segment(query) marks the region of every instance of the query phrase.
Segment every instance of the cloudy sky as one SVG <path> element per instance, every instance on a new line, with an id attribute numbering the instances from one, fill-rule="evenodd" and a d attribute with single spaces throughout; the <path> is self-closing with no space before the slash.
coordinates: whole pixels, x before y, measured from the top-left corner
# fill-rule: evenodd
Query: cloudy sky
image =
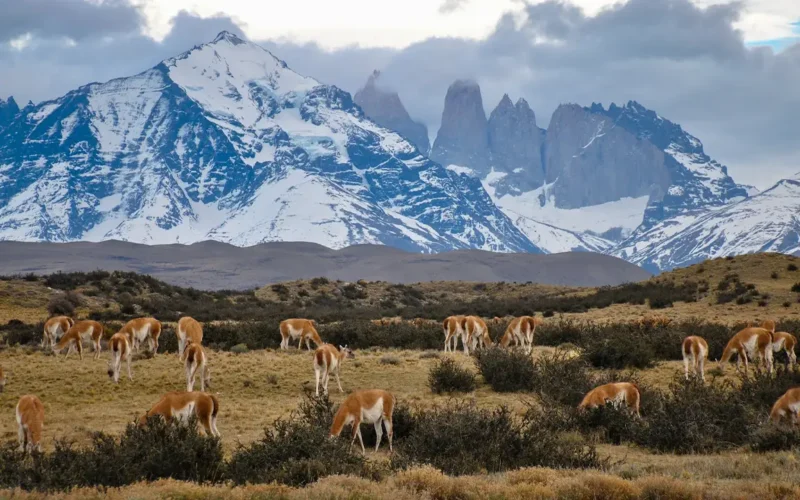
<path id="1" fill-rule="evenodd" d="M 54 98 L 83 84 L 133 74 L 210 39 L 225 28 L 264 45 L 298 71 L 355 92 L 374 68 L 383 70 L 383 84 L 397 90 L 413 117 L 426 123 L 433 135 L 438 128 L 446 86 L 459 77 L 479 81 L 488 113 L 505 92 L 513 98 L 525 97 L 536 111 L 539 124 L 544 128 L 558 103 L 624 102 L 632 98 L 677 122 L 704 142 L 707 152 L 725 164 L 737 181 L 765 188 L 800 169 L 800 0 L 630 0 L 623 2 L 604 0 L 543 1 L 501 0 L 288 0 L 0 0 L 0 97 L 14 95 L 20 103 Z"/>

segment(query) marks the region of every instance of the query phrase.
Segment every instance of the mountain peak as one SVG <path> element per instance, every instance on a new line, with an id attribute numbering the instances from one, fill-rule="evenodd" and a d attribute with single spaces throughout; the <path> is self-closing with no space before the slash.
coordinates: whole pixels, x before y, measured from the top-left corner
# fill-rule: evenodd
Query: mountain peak
<path id="1" fill-rule="evenodd" d="M 504 94 L 499 103 L 498 104 L 496 109 L 510 109 L 514 107 L 512 102 L 508 94 Z"/>
<path id="2" fill-rule="evenodd" d="M 237 45 L 246 43 L 244 40 L 235 34 L 225 30 L 222 30 L 217 36 L 211 43 L 217 43 L 225 41 Z"/>

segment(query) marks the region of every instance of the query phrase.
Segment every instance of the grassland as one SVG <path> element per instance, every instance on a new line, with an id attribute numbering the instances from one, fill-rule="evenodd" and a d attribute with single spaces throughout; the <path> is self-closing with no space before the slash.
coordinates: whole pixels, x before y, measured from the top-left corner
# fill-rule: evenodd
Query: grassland
<path id="1" fill-rule="evenodd" d="M 558 471 L 547 469 L 526 469 L 504 473 L 452 478 L 426 467 L 401 472 L 377 482 L 355 477 L 328 477 L 306 488 L 267 485 L 243 487 L 194 485 L 168 481 L 135 485 L 112 491 L 79 490 L 59 495 L 64 498 L 103 496 L 121 498 L 535 498 L 800 498 L 800 454 L 793 452 L 754 454 L 744 449 L 709 455 L 675 455 L 655 454 L 633 446 L 598 445 L 601 456 L 610 458 L 605 471 Z M 119 432 L 167 391 L 184 389 L 184 370 L 176 355 L 161 353 L 152 358 L 142 356 L 134 362 L 132 382 L 123 377 L 117 386 L 106 377 L 107 350 L 99 360 L 60 359 L 29 346 L 0 346 L 0 364 L 8 374 L 7 390 L 0 394 L 0 441 L 16 439 L 14 407 L 20 394 L 38 394 L 46 406 L 45 449 L 52 449 L 54 438 L 69 438 L 83 444 L 91 431 Z M 728 325 L 770 317 L 796 319 L 800 306 L 791 286 L 800 281 L 800 271 L 789 271 L 790 265 L 800 265 L 798 259 L 777 255 L 756 255 L 711 261 L 653 278 L 658 283 L 708 283 L 695 302 L 675 302 L 673 306 L 655 311 L 646 305 L 618 304 L 581 313 L 564 313 L 563 317 L 597 322 L 636 319 L 653 314 L 679 320 L 697 316 Z M 265 426 L 280 418 L 288 419 L 314 381 L 310 353 L 293 349 L 287 352 L 266 349 L 239 354 L 210 350 L 211 389 L 221 400 L 219 423 L 225 454 L 260 437 Z M 441 354 L 415 350 L 363 349 L 342 367 L 342 383 L 346 392 L 359 388 L 380 387 L 394 392 L 400 401 L 422 407 L 447 403 L 450 397 L 433 395 L 427 385 L 428 372 Z M 421 297 L 427 303 L 480 300 L 487 297 L 520 300 L 546 297 L 584 297 L 594 290 L 521 284 L 475 284 L 431 283 L 394 288 L 384 283 L 363 283 L 350 303 L 355 311 L 390 299 L 401 303 L 403 296 Z M 31 324 L 46 320 L 48 303 L 64 291 L 49 288 L 42 280 L 0 279 L 0 322 L 16 320 Z M 319 292 L 335 298 L 342 283 L 305 281 L 285 284 L 286 290 L 270 286 L 255 292 L 260 301 L 285 307 L 314 298 Z M 534 396 L 494 392 L 479 378 L 478 390 L 462 396 L 482 407 L 506 405 L 520 414 Z M 717 303 L 717 284 L 733 274 L 755 287 L 765 303 Z M 76 315 L 84 318 L 93 312 L 121 310 L 120 294 L 85 286 L 77 289 L 86 296 Z M 639 380 L 655 388 L 665 388 L 682 369 L 680 361 L 663 361 L 636 374 Z M 474 372 L 474 361 L 460 353 L 446 354 Z M 332 399 L 337 403 L 344 398 L 331 380 Z M 16 498 L 39 498 L 41 494 L 13 492 Z M 536 347 L 535 356 L 553 349 Z M 0 498 L 12 495 L 12 491 L 0 491 Z M 386 460 L 383 450 L 373 460 Z M 235 294 L 221 301 L 239 301 Z M 278 335 L 277 331 L 264 331 L 264 335 Z"/>

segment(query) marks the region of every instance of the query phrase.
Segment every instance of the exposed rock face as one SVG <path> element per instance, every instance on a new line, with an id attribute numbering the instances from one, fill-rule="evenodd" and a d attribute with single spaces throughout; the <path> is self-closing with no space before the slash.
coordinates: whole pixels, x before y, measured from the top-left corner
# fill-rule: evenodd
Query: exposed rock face
<path id="1" fill-rule="evenodd" d="M 489 147 L 488 124 L 483 106 L 480 88 L 475 81 L 458 80 L 449 87 L 445 99 L 445 104 L 439 131 L 430 154 L 430 158 L 445 166 L 453 164 L 472 169 L 478 177 L 482 177 L 490 171 L 490 152 Z"/>
<path id="2" fill-rule="evenodd" d="M 552 189 L 558 208 L 577 208 L 609 202 L 628 197 L 639 197 L 647 195 L 657 199 L 663 198 L 670 184 L 670 175 L 667 167 L 664 152 L 648 141 L 640 139 L 605 116 L 593 113 L 577 105 L 562 105 L 555 111 L 547 131 L 545 148 L 546 181 L 555 184 Z"/>
<path id="3" fill-rule="evenodd" d="M 0 98 L 0 129 L 5 128 L 19 112 L 20 109 L 12 96 L 6 101 Z"/>
<path id="4" fill-rule="evenodd" d="M 544 140 L 544 131 L 537 126 L 534 112 L 524 99 L 519 99 L 515 106 L 506 93 L 491 114 L 488 123 L 488 135 L 492 167 L 497 171 L 509 174 L 498 187 L 497 195 L 501 196 L 507 192 L 524 192 L 541 186 L 544 181 L 544 170 L 542 162 L 542 147 Z"/>
<path id="5" fill-rule="evenodd" d="M 401 101 L 397 93 L 382 89 L 376 83 L 381 73 L 376 70 L 369 78 L 365 86 L 354 95 L 354 100 L 362 109 L 367 116 L 376 123 L 381 126 L 397 132 L 408 140 L 422 153 L 427 155 L 430 149 L 427 127 L 423 124 L 413 121 Z"/>

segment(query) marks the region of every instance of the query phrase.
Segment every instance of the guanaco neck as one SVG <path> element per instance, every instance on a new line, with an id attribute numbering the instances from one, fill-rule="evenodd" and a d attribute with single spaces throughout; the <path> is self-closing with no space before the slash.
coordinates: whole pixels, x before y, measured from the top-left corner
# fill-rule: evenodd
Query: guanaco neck
<path id="1" fill-rule="evenodd" d="M 343 403 L 341 407 L 336 414 L 333 421 L 330 432 L 330 436 L 339 436 L 344 426 L 349 412 L 347 410 Z"/>

